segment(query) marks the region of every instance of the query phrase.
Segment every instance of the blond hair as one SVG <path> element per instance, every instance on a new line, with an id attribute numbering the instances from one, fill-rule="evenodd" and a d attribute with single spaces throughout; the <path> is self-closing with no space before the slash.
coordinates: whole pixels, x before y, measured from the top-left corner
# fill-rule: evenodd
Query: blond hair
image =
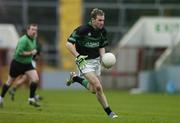
<path id="1" fill-rule="evenodd" d="M 103 10 L 96 8 L 95 8 L 91 11 L 90 18 L 91 16 L 91 20 L 92 18 L 95 19 L 96 19 L 97 15 L 102 16 L 106 15 L 105 14 L 103 11 Z"/>

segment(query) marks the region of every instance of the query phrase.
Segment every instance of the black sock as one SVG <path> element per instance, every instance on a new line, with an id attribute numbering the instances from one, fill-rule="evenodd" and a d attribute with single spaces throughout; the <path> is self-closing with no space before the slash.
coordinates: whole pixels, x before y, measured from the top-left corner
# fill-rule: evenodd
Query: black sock
<path id="1" fill-rule="evenodd" d="M 80 83 L 82 86 L 82 83 L 84 79 L 78 76 L 74 76 L 76 77 L 73 77 L 73 81 L 76 82 Z"/>
<path id="2" fill-rule="evenodd" d="M 37 83 L 33 82 L 31 82 L 30 87 L 30 98 L 34 98 L 35 96 L 35 92 L 37 87 Z"/>
<path id="3" fill-rule="evenodd" d="M 108 107 L 104 109 L 108 116 L 112 111 L 110 108 L 111 107 Z"/>
<path id="4" fill-rule="evenodd" d="M 10 86 L 6 84 L 4 84 L 2 88 L 1 98 L 2 97 L 4 97 Z"/>

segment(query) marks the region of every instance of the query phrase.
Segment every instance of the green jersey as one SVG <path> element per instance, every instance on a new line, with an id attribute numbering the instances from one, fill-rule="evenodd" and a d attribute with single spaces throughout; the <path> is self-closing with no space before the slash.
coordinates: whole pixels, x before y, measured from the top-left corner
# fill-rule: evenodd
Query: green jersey
<path id="1" fill-rule="evenodd" d="M 96 29 L 92 27 L 91 22 L 90 22 L 86 25 L 82 25 L 75 29 L 68 39 L 68 42 L 75 44 L 77 52 L 81 55 L 88 55 L 88 58 L 86 59 L 92 59 L 96 58 L 100 56 L 99 52 L 99 48 L 102 48 L 108 45 L 107 37 L 107 33 L 105 28 L 100 29 Z"/>
<path id="2" fill-rule="evenodd" d="M 32 55 L 26 56 L 25 56 L 21 54 L 25 51 L 33 51 L 31 50 L 36 49 L 36 40 L 32 38 L 30 38 L 27 34 L 25 35 L 24 35 L 20 38 L 16 47 L 15 53 L 14 54 L 13 59 L 21 63 L 26 64 L 31 63 L 32 61 L 33 56 Z"/>

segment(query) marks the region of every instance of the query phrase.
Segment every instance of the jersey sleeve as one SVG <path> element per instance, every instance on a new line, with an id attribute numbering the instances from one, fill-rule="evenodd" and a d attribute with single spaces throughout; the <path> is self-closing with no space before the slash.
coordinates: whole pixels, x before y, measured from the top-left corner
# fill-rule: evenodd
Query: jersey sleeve
<path id="1" fill-rule="evenodd" d="M 107 31 L 104 29 L 103 29 L 101 38 L 101 42 L 100 43 L 99 48 L 102 48 L 108 45 L 107 35 Z"/>
<path id="2" fill-rule="evenodd" d="M 74 30 L 70 36 L 69 35 L 68 42 L 69 42 L 73 44 L 75 44 L 80 36 L 79 33 L 78 28 Z"/>
<path id="3" fill-rule="evenodd" d="M 79 39 L 84 37 L 87 32 L 87 28 L 86 30 L 85 26 L 80 26 L 74 30 L 68 39 L 68 42 L 75 44 Z"/>
<path id="4" fill-rule="evenodd" d="M 18 44 L 16 48 L 16 52 L 19 56 L 20 55 L 25 51 L 26 47 L 26 41 L 22 39 L 21 38 L 18 42 Z"/>

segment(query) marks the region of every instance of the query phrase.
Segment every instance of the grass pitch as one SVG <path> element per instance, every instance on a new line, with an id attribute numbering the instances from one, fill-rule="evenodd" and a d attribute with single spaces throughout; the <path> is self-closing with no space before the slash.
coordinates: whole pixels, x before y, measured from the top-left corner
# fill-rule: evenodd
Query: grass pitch
<path id="1" fill-rule="evenodd" d="M 15 96 L 15 100 L 13 103 L 10 99 L 9 95 L 7 94 L 4 101 L 4 108 L 0 109 L 0 123 L 180 123 L 180 95 L 176 95 L 158 94 L 144 94 L 132 95 L 127 92 L 113 91 L 105 91 L 107 97 L 112 110 L 116 112 L 120 116 L 116 119 L 112 119 L 108 118 L 100 105 L 97 101 L 95 96 L 87 91 L 53 90 L 40 90 L 39 93 L 45 98 L 41 102 L 41 108 L 36 108 L 28 105 L 27 100 L 28 94 L 28 90 L 18 90 Z"/>

